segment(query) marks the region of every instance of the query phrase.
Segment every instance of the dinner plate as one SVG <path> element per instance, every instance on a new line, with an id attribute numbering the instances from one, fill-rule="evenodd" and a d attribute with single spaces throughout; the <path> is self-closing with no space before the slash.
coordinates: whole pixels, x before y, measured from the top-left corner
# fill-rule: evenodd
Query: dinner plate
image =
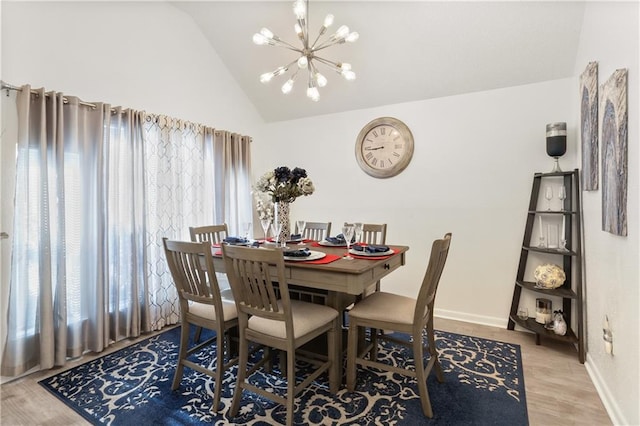
<path id="1" fill-rule="evenodd" d="M 310 251 L 310 255 L 306 257 L 292 257 L 284 256 L 284 259 L 290 261 L 308 261 L 321 259 L 325 257 L 327 253 L 316 251 Z"/>
<path id="2" fill-rule="evenodd" d="M 371 257 L 387 256 L 395 253 L 393 249 L 386 250 L 388 251 L 382 252 L 370 253 L 363 250 L 364 251 L 353 250 L 355 249 L 349 249 L 349 253 L 360 256 Z"/>
<path id="3" fill-rule="evenodd" d="M 346 247 L 346 242 L 343 244 L 335 244 L 330 242 L 326 240 L 320 240 L 322 241 L 318 241 L 318 243 L 320 246 L 331 247 Z"/>
<path id="4" fill-rule="evenodd" d="M 224 242 L 224 244 L 235 246 L 250 246 L 254 243 L 250 241 L 248 241 L 246 242 L 232 243 L 228 242 Z"/>

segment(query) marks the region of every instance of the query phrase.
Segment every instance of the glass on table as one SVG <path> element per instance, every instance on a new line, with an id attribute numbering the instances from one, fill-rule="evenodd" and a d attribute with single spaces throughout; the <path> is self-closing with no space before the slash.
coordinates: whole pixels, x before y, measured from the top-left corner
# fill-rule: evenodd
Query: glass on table
<path id="1" fill-rule="evenodd" d="M 306 226 L 306 221 L 304 220 L 298 220 L 296 221 L 297 233 L 299 233 L 301 236 L 301 242 L 303 242 L 305 238 L 304 237 Z"/>
<path id="2" fill-rule="evenodd" d="M 347 251 L 345 257 L 344 255 L 344 259 L 349 259 L 347 260 L 355 259 L 350 255 L 350 251 L 351 239 L 353 238 L 354 234 L 354 229 L 355 229 L 354 225 L 346 225 L 342 227 L 342 232 L 346 242 Z"/>
<path id="3" fill-rule="evenodd" d="M 363 227 L 363 223 L 356 222 L 355 224 L 354 222 L 354 229 L 355 243 L 360 243 L 364 241 L 362 241 Z"/>
<path id="4" fill-rule="evenodd" d="M 252 222 L 243 222 L 243 229 L 244 233 L 243 237 L 247 240 L 250 240 L 252 236 Z"/>
<path id="5" fill-rule="evenodd" d="M 271 223 L 271 219 L 267 218 L 264 218 L 260 220 L 261 226 L 264 232 L 264 241 L 266 244 L 268 237 L 268 233 Z"/>
<path id="6" fill-rule="evenodd" d="M 275 242 L 277 246 L 279 243 L 282 248 L 286 248 L 286 240 L 285 236 L 281 235 L 282 227 L 282 223 L 278 223 L 277 221 L 273 223 L 272 222 L 271 227 L 272 232 Z"/>

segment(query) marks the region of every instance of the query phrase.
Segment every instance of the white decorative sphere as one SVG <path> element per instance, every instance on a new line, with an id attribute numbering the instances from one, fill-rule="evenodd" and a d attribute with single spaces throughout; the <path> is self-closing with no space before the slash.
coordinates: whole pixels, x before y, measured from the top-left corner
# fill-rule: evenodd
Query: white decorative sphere
<path id="1" fill-rule="evenodd" d="M 566 275 L 564 271 L 560 266 L 553 264 L 544 264 L 537 266 L 534 272 L 534 277 L 536 282 L 536 286 L 540 288 L 550 289 L 554 289 L 562 286 L 566 279 Z"/>

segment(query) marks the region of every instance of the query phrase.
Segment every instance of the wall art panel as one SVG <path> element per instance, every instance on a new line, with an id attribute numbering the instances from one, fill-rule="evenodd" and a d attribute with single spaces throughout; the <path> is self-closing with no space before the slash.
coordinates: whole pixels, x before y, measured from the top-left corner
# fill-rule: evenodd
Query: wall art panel
<path id="1" fill-rule="evenodd" d="M 627 199 L 628 131 L 627 94 L 627 69 L 618 69 L 612 75 L 601 87 L 600 116 L 601 142 L 602 150 L 601 154 L 602 170 L 602 230 L 616 235 L 627 236 Z"/>
<path id="2" fill-rule="evenodd" d="M 599 181 L 598 152 L 598 68 L 597 62 L 590 62 L 580 77 L 580 128 L 582 167 L 582 188 L 588 191 L 597 190 Z"/>

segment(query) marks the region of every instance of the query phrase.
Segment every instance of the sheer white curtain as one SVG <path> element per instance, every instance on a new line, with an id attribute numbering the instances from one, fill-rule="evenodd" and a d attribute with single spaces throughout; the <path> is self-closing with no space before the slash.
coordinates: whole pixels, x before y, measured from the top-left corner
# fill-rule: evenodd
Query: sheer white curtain
<path id="1" fill-rule="evenodd" d="M 99 352 L 113 342 L 179 322 L 179 306 L 161 246 L 162 237 L 188 239 L 188 227 L 204 223 L 229 223 L 237 228 L 240 221 L 251 218 L 249 138 L 181 120 L 111 107 L 106 104 L 87 105 L 72 97 L 39 89 L 32 95 L 30 86 L 23 86 L 18 94 L 18 131 L 13 240 L 8 315 L 0 321 L 6 321 L 7 338 L 2 359 L 2 376 L 16 376 L 35 367 L 42 369 L 65 364 L 67 357 L 76 357 L 89 350 Z"/>

